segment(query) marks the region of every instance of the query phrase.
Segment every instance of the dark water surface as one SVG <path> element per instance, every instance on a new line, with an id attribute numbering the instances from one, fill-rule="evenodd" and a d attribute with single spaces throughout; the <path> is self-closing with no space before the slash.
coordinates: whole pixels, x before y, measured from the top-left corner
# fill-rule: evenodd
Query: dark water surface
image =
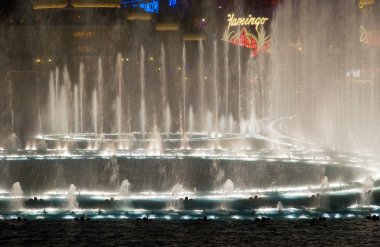
<path id="1" fill-rule="evenodd" d="M 10 221 L 0 221 L 0 246 L 380 246 L 380 222 L 362 219 L 332 220 L 325 221 L 299 220 L 273 220 L 266 222 L 242 221 L 237 220 L 229 221 L 172 221 L 154 220 L 144 221 L 140 220 L 96 221 L 41 221 L 37 220 L 24 222 Z"/>

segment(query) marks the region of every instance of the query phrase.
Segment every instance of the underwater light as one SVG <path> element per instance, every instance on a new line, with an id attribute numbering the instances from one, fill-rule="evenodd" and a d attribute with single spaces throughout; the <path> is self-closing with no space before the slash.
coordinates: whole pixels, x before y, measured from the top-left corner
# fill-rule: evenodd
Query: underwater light
<path id="1" fill-rule="evenodd" d="M 73 220 L 75 217 L 71 215 L 66 215 L 62 217 L 63 219 L 68 220 Z"/>
<path id="2" fill-rule="evenodd" d="M 239 220 L 243 218 L 242 217 L 238 215 L 234 215 L 230 217 L 233 219 Z"/>
<path id="3" fill-rule="evenodd" d="M 296 218 L 295 215 L 286 215 L 285 218 L 291 219 L 295 219 Z"/>
<path id="4" fill-rule="evenodd" d="M 301 215 L 300 214 L 299 219 L 309 219 L 309 217 L 305 215 Z"/>

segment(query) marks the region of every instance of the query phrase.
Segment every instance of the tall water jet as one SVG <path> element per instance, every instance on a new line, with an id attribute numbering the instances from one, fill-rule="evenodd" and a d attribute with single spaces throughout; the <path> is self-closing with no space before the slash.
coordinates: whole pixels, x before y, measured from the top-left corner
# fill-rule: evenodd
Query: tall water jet
<path id="1" fill-rule="evenodd" d="M 329 189 L 329 183 L 327 175 L 326 177 L 325 175 L 321 182 L 321 191 L 324 192 L 328 191 Z"/>
<path id="2" fill-rule="evenodd" d="M 161 87 L 162 100 L 161 105 L 162 103 L 162 114 L 165 114 L 166 112 L 166 108 L 168 104 L 167 99 L 167 85 L 166 68 L 165 51 L 163 43 L 161 45 L 160 68 L 159 66 L 160 73 Z M 163 120 L 166 121 L 166 118 Z"/>
<path id="3" fill-rule="evenodd" d="M 114 189 L 118 188 L 119 184 L 119 166 L 117 158 L 114 156 L 108 161 L 106 166 L 105 169 L 105 173 L 108 174 L 109 174 L 109 184 L 113 185 L 112 186 L 112 189 Z"/>
<path id="4" fill-rule="evenodd" d="M 187 130 L 188 126 L 186 126 L 186 118 L 187 110 L 186 112 L 187 100 L 186 96 L 187 92 L 186 81 L 187 81 L 186 72 L 186 47 L 185 42 L 183 42 L 182 53 L 182 100 L 182 114 L 180 114 L 180 118 L 182 115 L 183 119 L 182 120 L 180 119 L 183 126 L 181 127 L 182 131 L 182 148 L 188 149 L 189 147 L 189 138 Z"/>
<path id="5" fill-rule="evenodd" d="M 205 125 L 206 129 L 205 129 L 209 137 L 211 137 L 213 129 L 213 126 L 212 121 L 213 121 L 212 117 L 212 113 L 209 111 L 207 111 L 206 118 L 206 123 Z"/>
<path id="6" fill-rule="evenodd" d="M 92 114 L 93 130 L 96 135 L 98 132 L 98 122 L 97 124 L 98 118 L 98 109 L 97 92 L 95 88 L 92 93 Z"/>
<path id="7" fill-rule="evenodd" d="M 53 97 L 54 103 L 54 115 L 55 113 L 54 121 L 55 119 L 54 126 L 54 131 L 56 131 L 52 133 L 60 133 L 59 124 L 60 126 L 59 115 L 59 108 L 60 104 L 59 99 L 59 69 L 60 68 L 56 67 L 54 77 L 54 82 L 53 80 L 54 86 L 54 93 Z"/>
<path id="8" fill-rule="evenodd" d="M 218 41 L 214 40 L 213 45 L 213 78 L 214 104 L 213 109 L 214 107 L 214 125 L 213 127 L 217 137 L 218 133 L 218 102 L 219 104 L 218 97 L 218 55 L 217 42 Z"/>
<path id="9" fill-rule="evenodd" d="M 84 91 L 84 65 L 81 61 L 79 68 L 79 93 L 80 101 L 79 99 L 80 108 L 79 106 L 80 112 L 80 132 L 82 132 L 84 131 L 83 127 L 84 117 L 84 111 L 83 107 L 84 103 L 84 96 L 85 98 Z"/>
<path id="10" fill-rule="evenodd" d="M 248 131 L 251 136 L 255 134 L 256 134 L 257 130 L 256 120 L 256 116 L 254 112 L 251 112 L 251 115 L 249 119 L 248 126 Z"/>
<path id="11" fill-rule="evenodd" d="M 41 139 L 43 140 L 39 140 L 37 144 L 37 150 L 44 151 L 48 149 L 48 146 L 45 140 L 46 139 Z"/>
<path id="12" fill-rule="evenodd" d="M 69 124 L 71 113 L 70 111 L 71 107 L 70 108 L 71 100 L 71 83 L 69 74 L 67 66 L 64 66 L 63 73 L 62 77 L 63 81 L 60 91 L 59 102 L 60 110 L 59 114 L 60 120 L 60 125 L 61 133 L 62 133 L 66 134 L 70 132 L 70 124 Z"/>
<path id="13" fill-rule="evenodd" d="M 117 127 L 117 131 L 119 139 L 121 138 L 121 134 L 123 133 L 122 126 L 122 100 L 120 95 L 119 94 L 116 98 L 116 113 Z"/>
<path id="14" fill-rule="evenodd" d="M 178 105 L 180 106 L 179 117 L 179 133 L 181 136 L 181 148 L 185 148 L 186 144 L 185 146 L 185 137 L 183 127 L 184 127 L 183 123 L 183 119 L 181 107 L 181 103 Z"/>
<path id="15" fill-rule="evenodd" d="M 219 189 L 220 189 L 220 186 L 225 177 L 225 173 L 224 169 L 223 169 L 218 161 L 219 160 L 213 160 L 212 165 L 210 168 L 210 171 L 214 174 L 216 174 L 215 178 L 213 182 L 213 187 Z"/>
<path id="16" fill-rule="evenodd" d="M 234 188 L 234 184 L 231 179 L 227 179 L 225 183 L 223 185 L 223 187 L 222 185 L 224 195 L 226 195 L 232 192 L 233 192 Z"/>
<path id="17" fill-rule="evenodd" d="M 127 128 L 128 133 L 131 133 L 132 131 L 132 115 L 131 104 L 131 100 L 130 98 L 132 97 L 127 97 L 127 126 L 128 130 Z"/>
<path id="18" fill-rule="evenodd" d="M 50 106 L 49 112 L 50 116 L 50 120 L 51 130 L 50 128 L 51 133 L 55 133 L 55 125 L 56 103 L 55 99 L 56 99 L 55 91 L 54 76 L 53 72 L 51 70 L 49 80 L 49 108 Z"/>
<path id="19" fill-rule="evenodd" d="M 41 103 L 41 90 L 40 79 L 38 76 L 37 81 L 37 98 L 38 114 L 38 122 L 39 130 L 38 130 L 40 134 L 43 133 L 42 120 Z"/>
<path id="20" fill-rule="evenodd" d="M 156 123 L 156 117 L 154 117 L 154 127 L 151 138 L 149 144 L 149 151 L 151 154 L 160 155 L 162 150 L 162 144 L 161 135 L 159 131 L 158 130 Z"/>
<path id="21" fill-rule="evenodd" d="M 9 103 L 9 107 L 11 114 L 11 128 L 12 134 L 14 131 L 14 118 L 13 95 L 13 84 L 10 78 L 8 81 L 8 91 Z"/>
<path id="22" fill-rule="evenodd" d="M 182 184 L 176 183 L 178 184 L 175 184 L 172 188 L 171 193 L 173 198 L 177 197 L 178 196 L 185 191 L 184 190 L 184 189 Z"/>
<path id="23" fill-rule="evenodd" d="M 283 212 L 283 208 L 284 210 L 283 205 L 281 201 L 278 201 L 277 206 L 276 208 L 279 213 Z"/>
<path id="24" fill-rule="evenodd" d="M 242 110 L 241 93 L 241 71 L 242 73 L 241 64 L 241 50 L 239 45 L 237 48 L 237 56 L 238 62 L 237 60 L 238 68 L 238 117 L 239 125 L 242 120 Z M 239 26 L 238 33 L 240 33 L 240 28 Z"/>
<path id="25" fill-rule="evenodd" d="M 11 202 L 11 209 L 16 211 L 22 209 L 23 205 L 23 200 L 22 202 L 23 196 L 23 191 L 19 182 L 15 182 L 17 183 L 14 183 L 10 192 Z"/>
<path id="26" fill-rule="evenodd" d="M 253 58 L 250 58 L 247 63 L 247 75 L 249 82 L 248 80 L 249 85 L 247 85 L 249 94 L 248 100 L 249 100 L 248 104 L 249 108 L 249 113 L 248 128 L 247 126 L 248 131 L 251 136 L 255 134 L 256 132 L 256 113 L 255 108 L 256 110 L 256 105 L 255 86 L 254 88 L 255 80 L 255 74 L 254 70 L 255 64 Z"/>
<path id="27" fill-rule="evenodd" d="M 178 209 L 182 209 L 183 204 L 182 203 L 178 198 L 184 191 L 183 185 L 178 183 L 172 187 L 171 193 L 171 197 L 172 197 L 170 202 L 168 206 L 170 210 Z"/>
<path id="28" fill-rule="evenodd" d="M 130 186 L 131 186 L 130 182 L 126 179 L 124 179 L 120 185 L 119 190 L 119 194 L 123 196 L 125 196 L 129 194 L 130 190 Z"/>
<path id="29" fill-rule="evenodd" d="M 218 129 L 219 119 L 218 115 L 219 105 L 219 101 L 218 96 L 219 98 L 218 89 L 219 89 L 218 84 L 218 46 L 217 48 L 218 43 L 214 39 L 213 46 L 213 82 L 214 90 L 213 88 L 214 94 L 214 126 L 213 126 L 215 133 L 215 137 L 218 137 L 219 127 Z M 216 138 L 216 146 L 218 146 L 218 138 Z"/>
<path id="30" fill-rule="evenodd" d="M 202 41 L 199 41 L 199 49 L 198 60 L 199 58 L 198 65 L 199 84 L 200 98 L 200 123 L 200 130 L 203 131 L 204 131 L 205 121 L 204 122 L 205 114 L 205 108 L 204 97 L 205 97 L 204 93 L 205 88 L 204 81 L 204 50 Z"/>
<path id="31" fill-rule="evenodd" d="M 182 113 L 181 115 L 183 116 L 182 125 L 183 123 L 182 130 L 183 131 L 182 134 L 183 138 L 185 137 L 186 127 L 186 86 L 186 48 L 185 43 L 183 43 L 182 52 L 182 74 L 181 78 L 182 84 Z"/>
<path id="32" fill-rule="evenodd" d="M 140 56 L 140 83 L 141 95 L 140 118 L 141 132 L 143 135 L 144 137 L 146 130 L 145 132 L 146 124 L 146 118 L 145 99 L 145 52 L 143 47 L 141 47 Z"/>
<path id="33" fill-rule="evenodd" d="M 193 109 L 192 105 L 190 105 L 189 110 L 189 118 L 188 122 L 189 120 L 188 132 L 190 136 L 192 136 L 194 128 L 194 121 L 193 117 L 194 119 Z"/>
<path id="34" fill-rule="evenodd" d="M 231 193 L 233 192 L 234 188 L 234 184 L 231 179 L 227 179 L 225 183 L 224 183 L 222 187 L 224 200 L 223 199 L 222 205 L 222 209 L 227 209 L 227 196 Z"/>
<path id="35" fill-rule="evenodd" d="M 100 133 L 103 133 L 103 80 L 104 80 L 103 76 L 103 72 L 102 61 L 100 57 L 99 56 L 98 63 L 98 74 L 97 83 L 98 101 L 98 114 L 100 118 L 99 120 L 100 126 Z"/>
<path id="36" fill-rule="evenodd" d="M 49 102 L 50 110 L 49 108 L 51 128 L 51 133 L 56 134 L 66 134 L 70 132 L 71 128 L 70 122 L 72 117 L 73 112 L 71 111 L 72 107 L 71 84 L 69 73 L 66 66 L 65 66 L 61 77 L 58 67 L 55 69 L 55 73 L 52 72 L 50 75 L 49 84 Z M 62 80 L 59 79 L 62 78 Z"/>
<path id="37" fill-rule="evenodd" d="M 327 194 L 329 190 L 329 183 L 327 175 L 326 177 L 325 175 L 321 182 L 321 186 L 320 191 L 321 191 L 320 195 L 318 192 L 316 199 L 316 208 L 319 208 L 324 209 L 328 208 L 328 203 L 329 203 L 328 199 L 328 195 Z"/>
<path id="38" fill-rule="evenodd" d="M 277 185 L 277 180 L 275 179 L 271 181 L 271 183 L 270 187 L 273 192 L 277 192 L 277 188 L 278 190 Z"/>
<path id="39" fill-rule="evenodd" d="M 78 85 L 74 85 L 74 129 L 75 133 L 79 133 L 79 118 L 80 120 L 79 111 L 79 100 Z"/>
<path id="40" fill-rule="evenodd" d="M 227 42 L 225 42 L 224 47 L 224 61 L 225 79 L 225 113 L 226 119 L 225 117 L 226 122 L 225 125 L 227 126 L 228 122 L 227 124 L 228 119 L 227 117 L 229 114 L 229 107 L 228 109 L 229 99 L 229 62 L 228 51 L 229 43 Z"/>
<path id="41" fill-rule="evenodd" d="M 7 152 L 14 152 L 21 148 L 21 142 L 20 140 L 15 133 L 13 133 L 5 140 L 4 147 L 6 151 L 7 149 Z"/>
<path id="42" fill-rule="evenodd" d="M 245 119 L 241 119 L 240 122 L 239 126 L 240 134 L 241 137 L 245 137 L 247 133 L 247 121 Z"/>
<path id="43" fill-rule="evenodd" d="M 168 103 L 165 108 L 165 132 L 167 135 L 168 138 L 170 133 L 171 127 L 171 113 L 170 108 Z"/>
<path id="44" fill-rule="evenodd" d="M 219 123 L 219 129 L 220 133 L 226 133 L 227 129 L 226 129 L 228 122 L 228 118 L 226 118 L 223 114 L 220 118 Z"/>
<path id="45" fill-rule="evenodd" d="M 230 115 L 229 113 L 228 118 L 228 130 L 229 134 L 232 134 L 234 132 L 235 122 L 231 113 Z"/>
<path id="46" fill-rule="evenodd" d="M 374 180 L 371 176 L 367 176 L 363 183 L 362 188 L 361 196 L 360 201 L 361 205 L 371 205 L 373 198 L 373 196 Z"/>
<path id="47" fill-rule="evenodd" d="M 73 210 L 77 208 L 78 206 L 77 200 L 76 196 L 77 188 L 75 185 L 71 184 L 69 187 L 67 194 L 67 207 L 69 210 Z"/>
<path id="48" fill-rule="evenodd" d="M 123 79 L 122 60 L 122 59 L 120 52 L 117 56 L 116 74 L 117 90 L 116 104 L 117 104 L 116 116 L 117 124 L 117 129 L 119 137 L 119 139 L 123 131 L 122 128 L 122 122 L 123 122 L 122 118 L 123 114 L 122 99 L 123 98 L 122 94 L 123 90 L 122 91 Z"/>

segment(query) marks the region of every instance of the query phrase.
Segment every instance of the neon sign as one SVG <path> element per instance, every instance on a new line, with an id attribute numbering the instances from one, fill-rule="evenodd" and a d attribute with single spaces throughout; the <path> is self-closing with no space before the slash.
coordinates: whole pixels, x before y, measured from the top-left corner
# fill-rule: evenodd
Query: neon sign
<path id="1" fill-rule="evenodd" d="M 159 9 L 159 0 L 144 1 L 142 0 L 124 0 L 122 1 L 121 2 L 121 6 L 125 8 L 131 7 L 132 8 L 140 8 L 149 13 L 158 13 Z"/>
<path id="2" fill-rule="evenodd" d="M 251 14 L 247 17 L 240 18 L 235 18 L 235 14 L 228 14 L 227 17 L 228 26 L 226 31 L 223 37 L 223 40 L 237 46 L 242 46 L 251 49 L 251 54 L 256 57 L 257 56 L 264 53 L 269 53 L 270 45 L 270 35 L 267 35 L 264 28 L 265 23 L 269 20 L 269 18 L 263 17 L 253 17 Z M 252 31 L 249 30 L 249 26 L 254 26 L 254 30 Z M 231 31 L 231 27 L 236 27 Z"/>
<path id="3" fill-rule="evenodd" d="M 250 15 L 246 18 L 235 18 L 235 15 L 233 14 L 229 14 L 227 15 L 228 19 L 228 29 L 230 29 L 230 27 L 239 26 L 247 26 L 251 25 L 255 26 L 256 30 L 260 25 L 264 25 L 269 19 L 270 18 L 262 17 L 252 17 L 252 15 Z"/>
<path id="4" fill-rule="evenodd" d="M 362 26 L 359 28 L 361 29 L 360 42 L 364 43 L 365 44 L 369 47 L 371 47 L 380 46 L 380 32 L 375 30 L 367 30 Z"/>
<path id="5" fill-rule="evenodd" d="M 169 2 L 169 6 L 171 7 L 175 7 L 177 4 L 177 0 L 168 0 Z"/>
<path id="6" fill-rule="evenodd" d="M 146 12 L 153 13 L 158 13 L 159 9 L 159 2 L 158 0 L 154 0 L 150 2 L 142 3 L 140 4 L 140 8 L 144 9 Z"/>
<path id="7" fill-rule="evenodd" d="M 121 7 L 124 8 L 140 8 L 149 13 L 158 13 L 159 11 L 159 0 L 122 0 L 120 3 Z M 173 7 L 177 6 L 177 0 L 167 0 L 168 2 L 169 7 Z"/>

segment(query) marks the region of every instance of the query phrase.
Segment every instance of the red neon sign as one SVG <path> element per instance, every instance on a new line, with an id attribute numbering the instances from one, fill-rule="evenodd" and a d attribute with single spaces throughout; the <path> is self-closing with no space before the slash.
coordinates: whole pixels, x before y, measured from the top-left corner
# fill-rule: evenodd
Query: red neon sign
<path id="1" fill-rule="evenodd" d="M 260 39 L 260 35 L 256 36 L 248 31 L 247 30 L 246 28 L 242 28 L 240 32 L 240 33 L 230 35 L 228 42 L 234 45 L 242 46 L 251 49 L 251 51 L 252 55 L 256 57 L 260 54 L 269 52 L 270 48 L 269 36 L 264 38 L 265 39 Z"/>

